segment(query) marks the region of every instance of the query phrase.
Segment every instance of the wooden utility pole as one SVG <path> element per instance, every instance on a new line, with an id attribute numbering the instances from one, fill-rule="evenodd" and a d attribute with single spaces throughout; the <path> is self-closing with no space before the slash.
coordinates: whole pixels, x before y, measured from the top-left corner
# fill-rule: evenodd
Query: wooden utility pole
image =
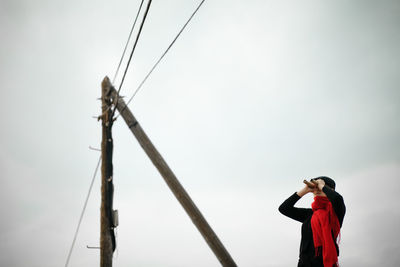
<path id="1" fill-rule="evenodd" d="M 115 242 L 113 216 L 112 202 L 113 200 L 113 170 L 112 159 L 113 147 L 112 130 L 111 132 L 113 121 L 111 103 L 111 91 L 109 85 L 109 80 L 106 76 L 102 83 L 102 113 L 101 117 L 102 123 L 102 140 L 101 147 L 102 159 L 101 172 L 102 176 L 101 193 L 101 218 L 100 241 L 100 267 L 112 267 L 112 257 L 115 246 Z"/>
<path id="2" fill-rule="evenodd" d="M 233 267 L 237 266 L 232 258 L 208 223 L 178 180 L 161 155 L 157 150 L 127 106 L 122 98 L 119 99 L 116 91 L 111 84 L 107 84 L 111 91 L 111 97 L 113 102 L 117 104 L 117 109 L 125 121 L 131 131 L 150 159 L 158 170 L 173 193 L 200 232 L 207 243 L 222 265 L 226 267 Z"/>

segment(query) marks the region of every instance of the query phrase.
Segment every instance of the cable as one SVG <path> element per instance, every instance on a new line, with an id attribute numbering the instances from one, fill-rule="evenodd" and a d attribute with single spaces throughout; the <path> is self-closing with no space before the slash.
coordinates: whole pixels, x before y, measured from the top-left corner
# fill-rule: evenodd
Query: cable
<path id="1" fill-rule="evenodd" d="M 126 50 L 130 40 L 132 34 L 135 26 L 143 4 L 144 0 L 141 1 L 141 2 L 137 13 L 133 24 L 131 29 L 125 46 L 121 57 L 116 71 L 114 77 L 112 81 L 112 84 L 114 84 L 116 78 L 119 71 L 121 65 L 126 52 Z"/>
<path id="2" fill-rule="evenodd" d="M 173 40 L 168 47 L 161 56 L 156 62 L 148 73 L 143 80 L 139 85 L 133 94 L 128 101 L 125 106 L 121 111 L 117 117 L 117 119 L 122 112 L 129 104 L 143 85 L 154 70 L 160 62 L 163 59 L 170 49 L 174 44 L 186 27 L 197 12 L 205 1 L 206 0 L 202 0 L 198 6 L 187 21 L 183 26 L 176 36 Z"/>
<path id="3" fill-rule="evenodd" d="M 119 88 L 117 92 L 117 95 L 119 95 L 121 89 L 128 69 L 134 52 L 140 36 L 142 29 L 148 13 L 152 0 L 149 0 L 144 14 L 143 17 L 139 30 L 137 34 L 135 42 L 133 47 L 123 75 Z M 118 99 L 120 98 L 117 98 L 114 109 L 113 110 L 111 118 L 113 117 L 118 103 Z"/>
<path id="4" fill-rule="evenodd" d="M 84 204 L 80 217 L 78 223 L 74 236 L 70 249 L 68 255 L 65 265 L 65 267 L 67 267 L 69 263 L 69 262 L 72 252 L 79 230 L 86 208 L 91 191 L 94 183 L 97 172 L 101 162 L 101 156 L 100 156 L 96 167 L 94 173 L 86 198 Z"/>

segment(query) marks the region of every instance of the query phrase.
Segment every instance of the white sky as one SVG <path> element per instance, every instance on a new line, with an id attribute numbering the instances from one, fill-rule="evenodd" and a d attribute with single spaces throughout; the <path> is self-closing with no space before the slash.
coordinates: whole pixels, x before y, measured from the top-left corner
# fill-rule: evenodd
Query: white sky
<path id="1" fill-rule="evenodd" d="M 239 266 L 281 267 L 296 266 L 301 225 L 279 214 L 277 208 L 287 197 L 302 187 L 302 179 L 323 175 L 334 177 L 348 207 L 343 225 L 340 264 L 347 267 L 400 266 L 400 235 L 397 229 L 400 222 L 400 206 L 397 195 L 400 175 L 400 92 L 398 88 L 400 77 L 400 1 L 215 1 L 207 0 L 176 44 L 133 101 L 130 108 Z M 100 114 L 100 83 L 105 75 L 113 76 L 140 1 L 56 1 L 0 0 L 0 74 L 3 97 L 0 139 L 1 201 L 0 266 L 63 266 L 98 157 L 98 152 L 88 150 L 88 145 L 100 147 L 101 124 L 91 117 Z M 221 266 L 120 118 L 114 125 L 114 181 L 115 189 L 114 208 L 119 209 L 118 246 L 113 266 Z M 130 96 L 152 65 L 161 54 L 200 1 L 182 0 L 158 1 L 154 0 L 121 94 Z M 97 178 L 69 266 L 99 266 L 98 250 L 86 250 L 86 245 L 97 246 L 99 241 L 100 178 Z M 298 205 L 308 207 L 313 199 L 306 196 Z"/>

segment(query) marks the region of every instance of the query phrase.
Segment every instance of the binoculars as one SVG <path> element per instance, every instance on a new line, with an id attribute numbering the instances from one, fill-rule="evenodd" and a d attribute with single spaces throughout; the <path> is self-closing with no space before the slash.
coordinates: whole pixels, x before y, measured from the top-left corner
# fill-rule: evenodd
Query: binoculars
<path id="1" fill-rule="evenodd" d="M 305 180 L 302 182 L 305 183 L 308 187 L 313 189 L 317 187 L 317 182 L 313 180 L 309 181 Z"/>

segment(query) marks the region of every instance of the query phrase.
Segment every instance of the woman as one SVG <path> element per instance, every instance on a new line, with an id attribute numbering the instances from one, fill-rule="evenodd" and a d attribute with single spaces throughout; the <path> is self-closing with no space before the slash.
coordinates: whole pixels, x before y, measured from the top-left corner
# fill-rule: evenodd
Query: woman
<path id="1" fill-rule="evenodd" d="M 298 267 L 338 267 L 339 248 L 336 241 L 339 235 L 346 209 L 342 196 L 335 191 L 335 183 L 333 179 L 325 176 L 321 176 L 310 180 L 315 182 L 316 186 L 312 188 L 306 185 L 305 187 L 291 196 L 280 205 L 279 210 L 282 214 L 287 216 L 302 223 L 301 236 L 300 251 Z M 295 203 L 302 197 L 311 192 L 314 194 L 314 201 L 311 208 L 298 208 L 294 207 Z"/>

